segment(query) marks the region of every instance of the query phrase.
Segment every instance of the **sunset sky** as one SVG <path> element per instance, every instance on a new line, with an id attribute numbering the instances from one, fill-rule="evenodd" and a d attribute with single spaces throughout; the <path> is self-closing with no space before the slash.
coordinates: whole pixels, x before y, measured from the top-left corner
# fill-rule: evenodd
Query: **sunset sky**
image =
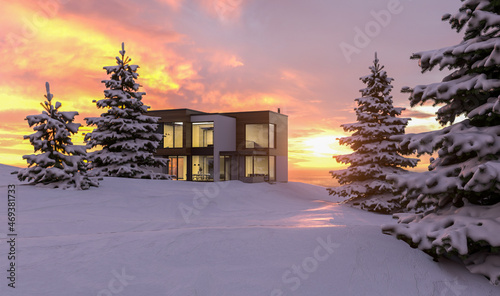
<path id="1" fill-rule="evenodd" d="M 209 112 L 221 112 L 281 109 L 289 118 L 289 160 L 290 180 L 298 180 L 303 176 L 328 176 L 328 171 L 339 167 L 331 155 L 348 153 L 349 149 L 339 146 L 335 138 L 347 135 L 340 128 L 340 124 L 355 122 L 354 99 L 360 96 L 359 89 L 364 87 L 359 77 L 368 74 L 376 50 L 390 77 L 394 78 L 394 105 L 408 108 L 402 116 L 414 118 L 406 132 L 415 132 L 439 128 L 434 119 L 435 108 L 428 106 L 409 109 L 408 95 L 400 93 L 401 87 L 440 81 L 446 73 L 437 71 L 421 74 L 417 62 L 409 59 L 412 53 L 456 44 L 462 38 L 440 19 L 443 14 L 456 12 L 460 5 L 459 0 L 355 0 L 349 1 L 315 0 L 311 1 L 299 0 L 85 0 L 3 1 L 0 22 L 0 91 L 2 98 L 0 113 L 0 163 L 25 167 L 22 155 L 33 153 L 32 146 L 22 136 L 33 132 L 24 119 L 28 114 L 40 114 L 45 82 L 49 81 L 56 101 L 62 102 L 62 111 L 78 111 L 77 121 L 83 124 L 86 116 L 98 116 L 102 111 L 97 109 L 91 100 L 103 98 L 104 85 L 100 81 L 108 77 L 102 67 L 114 64 L 122 41 L 133 64 L 139 64 L 139 81 L 147 95 L 142 100 L 153 109 L 188 108 Z M 74 144 L 83 144 L 79 135 Z"/>

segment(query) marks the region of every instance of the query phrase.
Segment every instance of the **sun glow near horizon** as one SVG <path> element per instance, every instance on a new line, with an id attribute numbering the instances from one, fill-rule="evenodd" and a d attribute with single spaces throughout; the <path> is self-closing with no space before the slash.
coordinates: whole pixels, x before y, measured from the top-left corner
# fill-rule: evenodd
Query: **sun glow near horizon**
<path id="1" fill-rule="evenodd" d="M 289 158 L 293 167 L 304 169 L 304 168 L 315 169 L 337 169 L 345 167 L 345 165 L 337 162 L 333 157 L 335 155 L 339 155 L 348 154 L 353 152 L 349 147 L 341 145 L 337 139 L 343 137 L 344 135 L 335 134 L 334 130 L 330 136 L 327 131 L 320 134 L 303 137 L 291 138 L 289 146 Z"/>

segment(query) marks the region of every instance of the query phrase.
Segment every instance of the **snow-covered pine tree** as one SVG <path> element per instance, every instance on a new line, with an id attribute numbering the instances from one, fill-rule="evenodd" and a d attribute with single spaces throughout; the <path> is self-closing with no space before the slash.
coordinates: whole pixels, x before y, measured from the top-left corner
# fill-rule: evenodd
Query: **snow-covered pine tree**
<path id="1" fill-rule="evenodd" d="M 500 1 L 465 0 L 456 14 L 443 16 L 458 33 L 465 28 L 465 36 L 459 44 L 439 49 L 413 54 L 412 59 L 419 59 L 422 72 L 429 71 L 435 67 L 451 69 L 452 73 L 439 82 L 427 85 L 419 85 L 412 89 L 406 88 L 402 90 L 411 92 L 410 100 L 412 106 L 429 102 L 442 106 L 437 112 L 437 119 L 442 125 L 453 124 L 439 130 L 418 134 L 410 134 L 400 137 L 402 148 L 406 153 L 416 152 L 420 154 L 438 152 L 438 158 L 431 161 L 428 172 L 393 177 L 412 209 L 425 209 L 416 214 L 399 216 L 399 225 L 384 225 L 383 231 L 404 240 L 413 247 L 421 249 L 435 257 L 446 256 L 462 259 L 471 272 L 487 276 L 493 284 L 500 284 L 500 109 Z M 459 115 L 466 115 L 466 120 L 452 124 Z"/>
<path id="2" fill-rule="evenodd" d="M 85 140 L 89 149 L 97 146 L 102 149 L 88 153 L 93 175 L 138 178 L 171 179 L 171 176 L 154 172 L 147 167 L 167 166 L 166 160 L 158 159 L 153 156 L 158 146 L 162 136 L 156 133 L 158 118 L 145 115 L 150 107 L 143 104 L 142 97 L 146 93 L 138 91 L 140 85 L 134 81 L 138 78 L 137 65 L 130 65 L 131 59 L 125 56 L 124 42 L 119 52 L 122 57 L 116 57 L 117 66 L 102 67 L 111 75 L 110 79 L 101 81 L 107 88 L 104 92 L 105 98 L 96 102 L 97 107 L 107 109 L 107 112 L 98 117 L 85 118 L 88 125 L 95 125 L 96 127 L 92 132 L 85 135 Z"/>
<path id="3" fill-rule="evenodd" d="M 391 139 L 391 135 L 403 135 L 409 119 L 396 117 L 405 109 L 393 106 L 392 96 L 390 94 L 392 87 L 391 83 L 393 79 L 389 77 L 375 54 L 374 64 L 369 67 L 371 74 L 360 78 L 367 87 L 360 90 L 362 97 L 356 99 L 358 106 L 355 110 L 358 122 L 354 123 L 341 125 L 346 132 L 353 132 L 352 136 L 340 138 L 339 143 L 350 147 L 354 152 L 350 154 L 334 156 L 337 161 L 350 165 L 347 169 L 331 171 L 332 177 L 338 179 L 340 187 L 327 188 L 330 194 L 347 197 L 346 203 L 362 209 L 383 213 L 391 213 L 401 209 L 405 206 L 400 203 L 400 196 L 393 194 L 393 186 L 385 179 L 388 174 L 401 174 L 407 171 L 401 167 L 415 167 L 419 159 L 407 158 L 400 155 L 398 149 L 399 142 Z"/>
<path id="4" fill-rule="evenodd" d="M 81 146 L 73 145 L 70 136 L 78 132 L 80 124 L 73 121 L 78 112 L 60 112 L 61 103 L 57 102 L 53 106 L 52 102 L 53 96 L 50 92 L 50 87 L 48 81 L 46 84 L 46 101 L 40 105 L 46 110 L 38 115 L 30 115 L 26 117 L 29 125 L 36 132 L 30 135 L 24 136 L 24 139 L 28 139 L 34 148 L 34 152 L 40 151 L 40 154 L 23 155 L 23 158 L 27 160 L 29 167 L 17 170 L 17 176 L 20 181 L 29 181 L 35 184 L 42 184 L 54 188 L 62 188 L 64 189 L 74 187 L 78 189 L 87 189 L 91 186 L 99 186 L 98 182 L 93 178 L 89 178 L 86 174 L 86 146 Z"/>

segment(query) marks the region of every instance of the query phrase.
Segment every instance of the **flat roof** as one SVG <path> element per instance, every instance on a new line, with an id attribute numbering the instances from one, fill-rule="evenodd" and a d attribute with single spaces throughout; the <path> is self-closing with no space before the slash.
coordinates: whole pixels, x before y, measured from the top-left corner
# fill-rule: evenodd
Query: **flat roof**
<path id="1" fill-rule="evenodd" d="M 210 113 L 209 113 L 201 111 L 188 108 L 178 108 L 174 109 L 160 109 L 150 110 L 147 112 L 151 112 L 155 111 L 157 112 L 164 111 L 190 111 L 199 113 L 208 114 L 212 114 Z"/>
<path id="2" fill-rule="evenodd" d="M 269 110 L 262 110 L 258 111 L 249 111 L 233 112 L 223 112 L 220 114 L 233 114 L 250 113 L 256 113 L 267 112 L 277 114 L 279 115 L 288 116 L 288 115 Z"/>
<path id="3" fill-rule="evenodd" d="M 151 110 L 147 112 L 151 112 L 180 111 L 190 111 L 200 113 L 199 115 L 217 115 L 215 114 L 224 115 L 236 114 L 249 113 L 258 113 L 267 112 L 276 114 L 289 117 L 288 116 L 288 115 L 269 110 L 248 111 L 232 112 L 215 112 L 211 113 L 192 109 L 186 108 L 179 108 L 175 109 L 167 109 Z"/>

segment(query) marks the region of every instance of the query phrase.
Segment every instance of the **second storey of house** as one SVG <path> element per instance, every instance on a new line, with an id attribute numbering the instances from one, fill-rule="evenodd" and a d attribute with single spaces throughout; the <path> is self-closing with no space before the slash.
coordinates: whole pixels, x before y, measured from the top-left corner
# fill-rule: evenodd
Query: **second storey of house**
<path id="1" fill-rule="evenodd" d="M 163 134 L 163 139 L 158 151 L 158 155 L 189 154 L 211 154 L 215 151 L 234 151 L 243 154 L 251 154 L 258 150 L 269 155 L 275 155 L 288 156 L 288 116 L 270 111 L 233 112 L 229 113 L 209 113 L 188 109 L 172 109 L 170 110 L 158 110 L 147 112 L 152 116 L 160 117 L 158 132 Z"/>

